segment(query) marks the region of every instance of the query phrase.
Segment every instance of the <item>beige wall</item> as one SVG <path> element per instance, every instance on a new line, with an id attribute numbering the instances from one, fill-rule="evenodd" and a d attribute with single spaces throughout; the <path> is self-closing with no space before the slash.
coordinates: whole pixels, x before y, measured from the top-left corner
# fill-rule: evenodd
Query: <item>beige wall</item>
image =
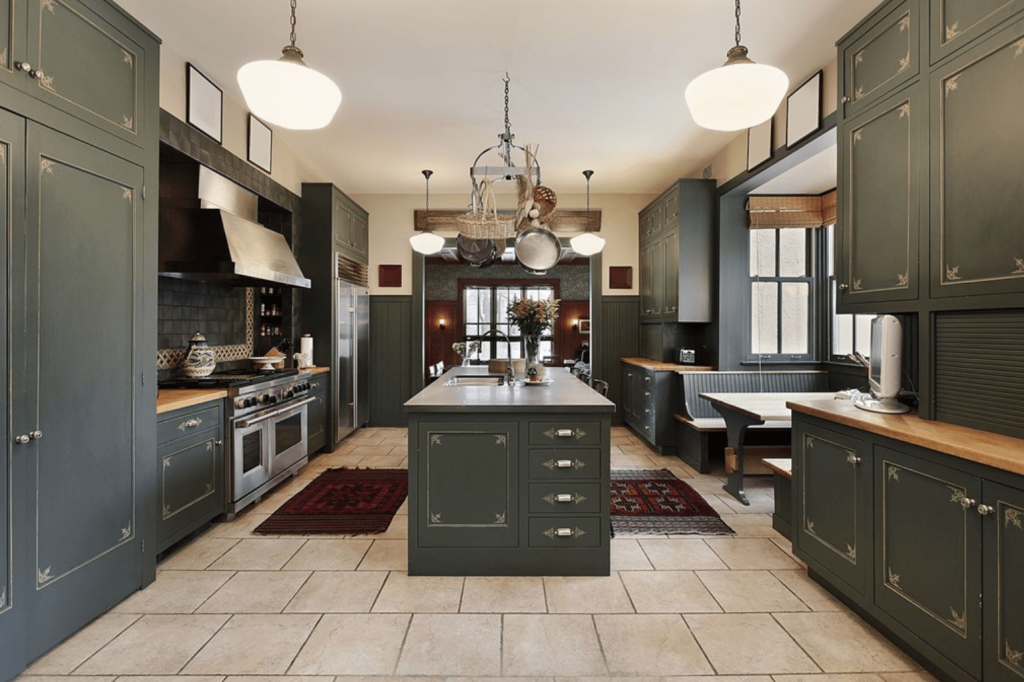
<path id="1" fill-rule="evenodd" d="M 412 293 L 411 280 L 412 253 L 408 240 L 413 234 L 413 211 L 424 207 L 424 195 L 390 195 L 370 194 L 351 197 L 370 213 L 370 295 L 406 295 Z M 602 223 L 601 236 L 607 240 L 603 255 L 603 294 L 607 296 L 637 295 L 639 282 L 637 213 L 645 206 L 655 199 L 657 195 L 591 194 L 591 208 L 602 210 Z M 629 290 L 609 290 L 608 285 L 608 269 L 609 265 L 632 266 L 634 275 L 633 288 Z M 379 264 L 402 264 L 402 288 L 380 288 L 378 284 Z M 460 210 L 467 208 L 468 193 L 457 195 L 431 195 L 431 209 Z M 559 207 L 566 209 L 586 209 L 586 195 L 559 195 Z"/>
<path id="2" fill-rule="evenodd" d="M 161 45 L 160 106 L 182 121 L 186 121 L 186 59 L 165 45 Z M 295 153 L 275 134 L 273 138 L 272 163 L 272 178 L 296 194 L 301 194 L 301 183 L 305 181 L 315 181 L 323 175 L 299 160 Z M 241 159 L 247 159 L 248 109 L 244 104 L 225 94 L 223 104 L 223 122 L 222 145 Z M 202 65 L 194 65 L 202 71 Z"/>
<path id="3" fill-rule="evenodd" d="M 747 150 L 747 134 L 745 130 L 738 134 L 710 160 L 712 164 L 714 177 L 720 187 L 746 170 Z M 837 110 L 837 61 L 833 60 L 821 68 L 823 73 L 822 84 L 822 119 Z M 786 144 L 786 104 L 785 99 L 773 119 L 773 131 L 774 149 L 784 148 Z M 708 164 L 707 160 L 699 166 L 689 170 L 685 177 L 701 177 L 703 169 Z M 791 83 L 791 91 L 796 89 L 817 70 L 806 74 L 802 80 Z"/>

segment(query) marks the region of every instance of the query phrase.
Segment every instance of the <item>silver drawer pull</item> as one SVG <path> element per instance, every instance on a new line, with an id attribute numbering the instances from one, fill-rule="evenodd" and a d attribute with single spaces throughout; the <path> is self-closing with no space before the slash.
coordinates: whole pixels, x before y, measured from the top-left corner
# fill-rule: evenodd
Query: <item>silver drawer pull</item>
<path id="1" fill-rule="evenodd" d="M 561 469 L 568 468 L 573 468 L 573 464 L 572 460 L 562 459 L 556 461 L 556 467 Z"/>
<path id="2" fill-rule="evenodd" d="M 560 429 L 556 431 L 556 436 L 560 438 L 571 438 L 574 434 L 573 429 Z"/>
<path id="3" fill-rule="evenodd" d="M 586 436 L 588 433 L 581 428 L 571 429 L 560 429 L 550 428 L 542 434 L 553 440 L 557 438 L 561 439 L 574 437 L 578 440 Z"/>
<path id="4" fill-rule="evenodd" d="M 198 418 L 193 418 L 179 424 L 178 429 L 184 431 L 187 429 L 197 427 L 202 424 L 202 419 Z"/>
<path id="5" fill-rule="evenodd" d="M 565 493 L 561 494 L 557 494 L 555 498 L 558 503 L 568 503 L 573 501 L 573 496 L 570 494 Z"/>
<path id="6" fill-rule="evenodd" d="M 570 528 L 557 528 L 554 534 L 558 537 L 573 537 L 573 530 Z"/>
<path id="7" fill-rule="evenodd" d="M 563 528 L 548 528 L 543 534 L 550 539 L 554 539 L 557 537 L 580 538 L 587 532 L 577 527 L 575 528 L 561 527 Z"/>

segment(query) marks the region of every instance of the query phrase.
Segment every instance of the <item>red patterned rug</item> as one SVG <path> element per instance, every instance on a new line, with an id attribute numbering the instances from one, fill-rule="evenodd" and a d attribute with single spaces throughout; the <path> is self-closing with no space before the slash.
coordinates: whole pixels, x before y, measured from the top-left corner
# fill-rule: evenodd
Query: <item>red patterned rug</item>
<path id="1" fill-rule="evenodd" d="M 408 488 L 408 471 L 404 469 L 355 469 L 342 468 L 326 470 L 276 511 L 252 532 L 275 535 L 284 534 L 376 534 L 386 531 L 407 496 Z"/>
<path id="2" fill-rule="evenodd" d="M 694 490 L 667 470 L 620 470 L 611 472 L 611 518 L 613 535 L 669 534 L 698 534 L 705 535 L 734 533 L 713 508 Z"/>

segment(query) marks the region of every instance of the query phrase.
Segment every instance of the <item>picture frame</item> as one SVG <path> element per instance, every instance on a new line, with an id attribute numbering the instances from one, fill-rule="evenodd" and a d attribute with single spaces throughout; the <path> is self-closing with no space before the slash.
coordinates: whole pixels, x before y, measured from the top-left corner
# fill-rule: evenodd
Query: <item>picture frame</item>
<path id="1" fill-rule="evenodd" d="M 632 289 L 633 285 L 633 271 L 632 266 L 609 266 L 609 289 Z"/>
<path id="2" fill-rule="evenodd" d="M 218 143 L 222 143 L 223 123 L 223 91 L 191 63 L 186 63 L 186 122 L 213 139 Z"/>
<path id="3" fill-rule="evenodd" d="M 771 159 L 773 146 L 773 120 L 771 118 L 761 124 L 748 129 L 747 142 L 747 170 L 750 171 L 767 161 Z"/>
<path id="4" fill-rule="evenodd" d="M 272 155 L 273 133 L 272 129 L 250 113 L 248 117 L 248 144 L 247 155 L 248 161 L 268 174 L 272 173 Z"/>
<path id="5" fill-rule="evenodd" d="M 821 117 L 822 83 L 823 73 L 819 70 L 787 97 L 787 148 L 791 148 L 805 138 L 819 129 L 821 124 Z"/>
<path id="6" fill-rule="evenodd" d="M 590 318 L 581 318 L 578 322 L 578 332 L 581 334 L 589 334 L 591 329 Z"/>

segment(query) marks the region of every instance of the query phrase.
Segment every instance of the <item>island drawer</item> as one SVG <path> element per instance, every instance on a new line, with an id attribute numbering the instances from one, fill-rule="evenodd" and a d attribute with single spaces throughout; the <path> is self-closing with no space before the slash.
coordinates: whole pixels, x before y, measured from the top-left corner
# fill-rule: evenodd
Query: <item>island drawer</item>
<path id="1" fill-rule="evenodd" d="M 600 509 L 600 483 L 583 483 L 566 481 L 561 483 L 530 483 L 529 488 L 529 512 L 545 514 L 558 513 L 598 513 Z"/>
<path id="2" fill-rule="evenodd" d="M 163 444 L 213 428 L 219 428 L 221 421 L 221 405 L 217 402 L 204 409 L 190 408 L 169 413 L 168 418 L 160 420 L 157 427 L 157 444 Z"/>
<path id="3" fill-rule="evenodd" d="M 583 479 L 599 479 L 602 474 L 601 460 L 601 450 L 597 449 L 562 450 L 552 449 L 534 449 L 529 451 L 529 478 L 534 479 L 551 479 L 560 480 Z"/>
<path id="4" fill-rule="evenodd" d="M 607 535 L 608 529 L 602 529 L 601 517 L 585 517 L 581 518 L 565 517 L 531 517 L 529 521 L 529 547 L 549 548 L 600 547 L 602 543 L 602 531 Z"/>
<path id="5" fill-rule="evenodd" d="M 563 445 L 601 445 L 601 422 L 584 422 L 568 419 L 563 421 L 531 422 L 529 428 L 529 445 L 545 445 L 556 443 Z"/>

